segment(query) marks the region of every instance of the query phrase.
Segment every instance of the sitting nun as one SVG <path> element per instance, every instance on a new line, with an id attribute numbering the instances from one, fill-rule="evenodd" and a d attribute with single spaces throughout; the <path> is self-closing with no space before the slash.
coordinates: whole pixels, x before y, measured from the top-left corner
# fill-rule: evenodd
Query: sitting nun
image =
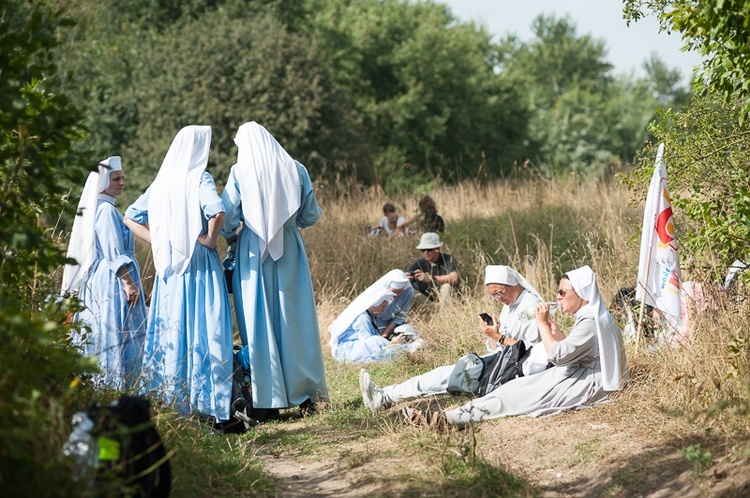
<path id="1" fill-rule="evenodd" d="M 477 398 L 458 408 L 442 412 L 427 413 L 406 407 L 401 413 L 409 424 L 444 427 L 450 424 L 461 427 L 471 422 L 478 422 L 501 417 L 520 415 L 538 416 L 555 414 L 565 410 L 591 406 L 604 400 L 612 392 L 621 389 L 623 381 L 627 379 L 627 365 L 620 328 L 603 303 L 597 286 L 594 273 L 588 265 L 563 275 L 559 285 L 557 299 L 563 312 L 573 314 L 576 319 L 572 329 L 566 337 L 556 324 L 549 320 L 549 305 L 543 302 L 536 304 L 536 319 L 543 346 L 553 367 L 535 375 L 520 377 L 504 384 L 484 397 Z"/>
<path id="2" fill-rule="evenodd" d="M 394 269 L 387 273 L 372 285 L 386 287 L 394 294 L 393 298 L 382 312 L 375 317 L 375 323 L 379 333 L 383 337 L 390 340 L 394 334 L 404 331 L 407 337 L 413 333 L 413 327 L 406 323 L 407 315 L 414 298 L 414 290 L 405 272 L 399 269 Z"/>
<path id="3" fill-rule="evenodd" d="M 207 126 L 186 126 L 176 135 L 152 184 L 127 210 L 125 221 L 135 234 L 151 244 L 156 273 L 144 349 L 143 390 L 157 395 L 181 413 L 193 412 L 211 417 L 217 422 L 229 421 L 232 392 L 233 349 L 231 313 L 226 281 L 216 247 L 216 243 L 222 227 L 225 211 L 211 175 L 206 171 L 211 141 L 211 128 Z"/>
<path id="4" fill-rule="evenodd" d="M 396 334 L 390 340 L 386 339 L 379 334 L 376 321 L 395 297 L 393 292 L 387 287 L 379 282 L 370 286 L 351 303 L 337 318 L 328 329 L 332 336 L 329 342 L 332 354 L 337 361 L 360 363 L 391 360 L 403 352 L 412 352 L 422 346 L 423 342 L 419 337 L 409 343 L 407 334 Z"/>
<path id="5" fill-rule="evenodd" d="M 67 256 L 78 263 L 65 265 L 61 294 L 66 295 L 76 292 L 84 307 L 73 319 L 88 326 L 89 331 L 79 330 L 72 333 L 72 341 L 84 355 L 96 357 L 101 372 L 94 377 L 94 385 L 127 391 L 133 386 L 141 365 L 141 358 L 146 326 L 146 310 L 138 264 L 135 255 L 134 233 L 124 224 L 122 215 L 115 206 L 116 197 L 121 196 L 125 183 L 120 156 L 112 156 L 101 162 L 97 171 L 90 173 L 83 190 L 70 238 Z"/>

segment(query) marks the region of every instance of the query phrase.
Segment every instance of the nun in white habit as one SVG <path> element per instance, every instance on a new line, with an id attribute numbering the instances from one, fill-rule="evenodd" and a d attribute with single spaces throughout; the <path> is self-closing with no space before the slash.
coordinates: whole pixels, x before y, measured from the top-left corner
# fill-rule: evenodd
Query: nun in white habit
<path id="1" fill-rule="evenodd" d="M 569 334 L 565 337 L 549 319 L 549 309 L 546 303 L 537 303 L 536 312 L 537 322 L 544 347 L 547 351 L 548 359 L 555 366 L 536 375 L 518 378 L 503 385 L 484 397 L 478 398 L 458 408 L 429 416 L 415 416 L 415 411 L 410 409 L 404 410 L 408 420 L 436 423 L 444 416 L 448 423 L 461 426 L 466 424 L 506 416 L 521 415 L 538 416 L 555 414 L 564 410 L 590 406 L 604 400 L 610 392 L 619 390 L 627 376 L 626 360 L 620 328 L 603 303 L 596 284 L 594 273 L 588 265 L 568 273 L 561 279 L 557 296 L 562 312 L 574 314 L 575 322 Z"/>
<path id="2" fill-rule="evenodd" d="M 123 223 L 123 217 L 115 207 L 116 198 L 122 193 L 125 183 L 119 156 L 112 156 L 101 162 L 97 171 L 90 173 L 81 196 L 69 243 L 67 256 L 78 263 L 65 265 L 61 293 L 65 295 L 77 292 L 85 308 L 75 316 L 75 320 L 88 326 L 89 330 L 76 330 L 72 335 L 73 342 L 86 356 L 96 356 L 101 373 L 94 378 L 95 384 L 115 389 L 127 390 L 133 386 L 140 364 L 146 325 L 146 314 L 139 268 L 134 252 L 135 246 L 133 232 Z"/>
<path id="3" fill-rule="evenodd" d="M 337 361 L 342 362 L 365 363 L 375 361 L 391 360 L 401 353 L 411 352 L 422 344 L 404 343 L 404 337 L 400 335 L 396 336 L 389 341 L 380 335 L 376 323 L 377 316 L 383 312 L 395 296 L 393 292 L 382 283 L 379 282 L 370 286 L 357 297 L 337 318 L 328 328 L 331 335 L 329 342 L 332 354 Z"/>
<path id="4" fill-rule="evenodd" d="M 126 210 L 126 222 L 139 237 L 151 242 L 156 273 L 149 316 L 144 356 L 144 391 L 154 393 L 183 413 L 190 411 L 214 417 L 218 421 L 227 421 L 230 416 L 231 387 L 233 354 L 231 313 L 224 273 L 216 248 L 224 216 L 224 209 L 213 179 L 206 170 L 211 139 L 211 129 L 207 126 L 187 126 L 176 135 L 153 183 L 139 199 Z"/>
<path id="5" fill-rule="evenodd" d="M 231 169 L 222 197 L 226 211 L 223 234 L 230 240 L 238 229 L 232 285 L 238 329 L 244 346 L 238 355 L 241 363 L 251 371 L 253 407 L 274 409 L 301 406 L 306 410 L 315 408 L 315 402 L 328 400 L 316 307 L 306 250 L 300 229 L 314 225 L 323 213 L 315 197 L 313 186 L 306 168 L 291 157 L 264 127 L 254 121 L 240 125 L 234 141 L 238 148 L 237 162 Z"/>

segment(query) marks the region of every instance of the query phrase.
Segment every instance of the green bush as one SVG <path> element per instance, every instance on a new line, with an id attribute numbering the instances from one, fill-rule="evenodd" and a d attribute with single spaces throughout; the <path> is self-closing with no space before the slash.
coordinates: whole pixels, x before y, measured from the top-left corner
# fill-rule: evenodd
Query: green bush
<path id="1" fill-rule="evenodd" d="M 90 363 L 81 359 L 67 344 L 69 325 L 61 325 L 77 305 L 74 301 L 57 303 L 48 299 L 53 289 L 55 271 L 64 261 L 64 253 L 54 239 L 50 225 L 66 208 L 66 183 L 81 184 L 87 169 L 83 157 L 71 152 L 72 143 L 84 137 L 81 112 L 70 105 L 66 96 L 56 93 L 55 67 L 52 56 L 60 31 L 70 25 L 70 21 L 44 3 L 13 0 L 0 3 L 0 210 L 0 365 L 0 488 L 5 496 L 55 496 L 78 495 L 67 464 L 62 459 L 60 450 L 68 429 L 70 414 L 80 408 L 79 397 L 88 395 L 79 385 L 78 378 L 89 370 Z"/>

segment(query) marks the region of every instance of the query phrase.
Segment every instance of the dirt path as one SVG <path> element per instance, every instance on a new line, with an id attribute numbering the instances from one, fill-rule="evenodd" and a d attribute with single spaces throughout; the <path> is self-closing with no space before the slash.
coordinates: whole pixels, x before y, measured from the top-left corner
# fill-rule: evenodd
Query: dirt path
<path id="1" fill-rule="evenodd" d="M 475 433 L 478 455 L 493 465 L 502 465 L 529 479 L 545 498 L 569 497 L 705 497 L 750 497 L 750 463 L 745 451 L 740 451 L 737 442 L 693 434 L 684 427 L 668 421 L 642 421 L 636 415 L 621 416 L 613 407 L 572 412 L 540 419 L 511 418 L 479 424 Z M 270 452 L 265 455 L 266 470 L 280 482 L 280 497 L 347 497 L 381 495 L 397 496 L 406 492 L 403 470 L 413 464 L 397 453 L 382 457 L 382 448 L 399 437 L 391 430 L 384 430 L 384 435 L 358 442 L 351 439 L 334 444 L 325 453 Z M 301 420 L 280 425 L 278 429 L 293 431 L 306 430 L 306 422 Z M 393 423 L 393 415 L 387 413 L 379 420 L 372 421 L 386 426 Z M 425 496 L 441 496 L 440 487 L 433 494 L 428 491 Z M 700 460 L 705 466 L 697 466 Z"/>

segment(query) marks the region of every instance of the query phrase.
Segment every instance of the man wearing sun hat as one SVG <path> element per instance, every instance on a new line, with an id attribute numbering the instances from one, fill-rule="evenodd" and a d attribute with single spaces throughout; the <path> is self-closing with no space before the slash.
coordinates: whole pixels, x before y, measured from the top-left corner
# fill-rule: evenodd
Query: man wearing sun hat
<path id="1" fill-rule="evenodd" d="M 454 257 L 441 251 L 441 248 L 444 244 L 437 233 L 431 232 L 426 232 L 421 237 L 419 244 L 416 248 L 422 252 L 423 257 L 413 262 L 406 272 L 415 290 L 415 301 L 420 304 L 438 300 L 444 302 L 449 301 L 458 288 L 460 280 L 459 276 L 458 265 Z"/>

